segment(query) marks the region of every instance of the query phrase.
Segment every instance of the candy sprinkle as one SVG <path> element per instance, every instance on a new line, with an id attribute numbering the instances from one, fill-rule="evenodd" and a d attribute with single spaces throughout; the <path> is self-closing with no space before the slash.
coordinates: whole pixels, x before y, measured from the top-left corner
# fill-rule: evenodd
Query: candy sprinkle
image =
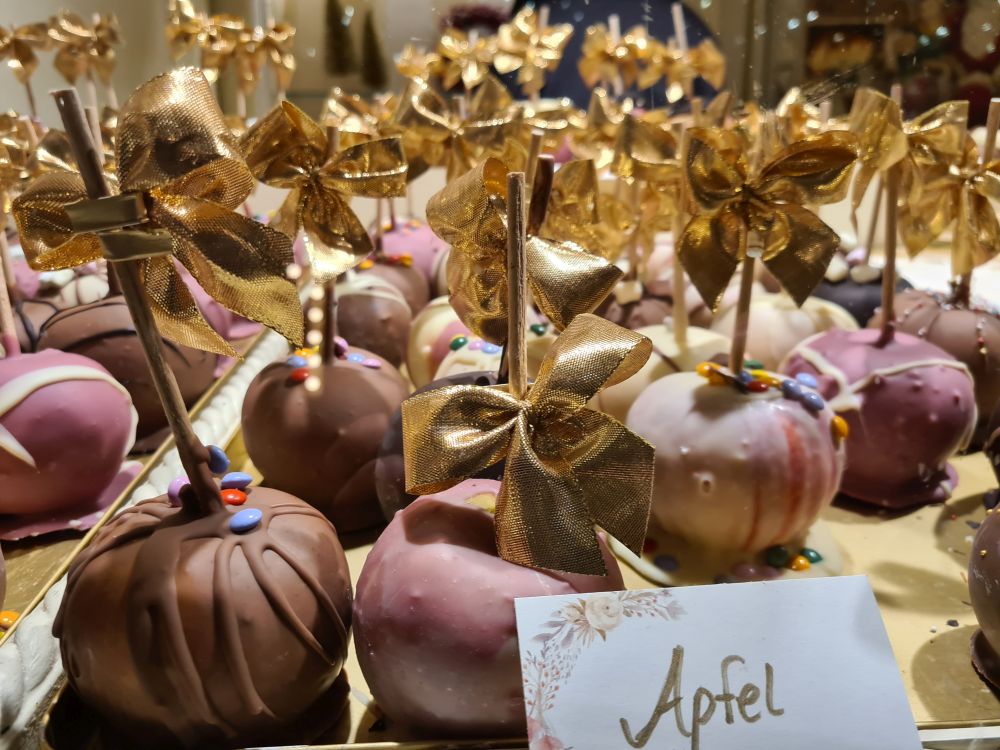
<path id="1" fill-rule="evenodd" d="M 748 391 L 756 393 L 762 393 L 768 391 L 770 387 L 767 382 L 760 380 L 752 380 L 746 384 Z"/>
<path id="2" fill-rule="evenodd" d="M 462 335 L 454 336 L 449 344 L 450 351 L 456 351 L 460 349 L 466 345 L 469 340 L 466 336 Z"/>
<path id="3" fill-rule="evenodd" d="M 239 489 L 226 489 L 222 491 L 221 496 L 223 501 L 226 505 L 237 506 L 243 505 L 247 499 L 246 493 Z"/>
<path id="4" fill-rule="evenodd" d="M 286 360 L 286 365 L 296 368 L 306 367 L 308 363 L 304 357 L 297 355 L 291 355 Z"/>
<path id="5" fill-rule="evenodd" d="M 819 394 L 813 391 L 803 391 L 801 398 L 801 402 L 806 408 L 817 412 L 822 410 L 825 406 L 825 401 Z"/>
<path id="6" fill-rule="evenodd" d="M 309 369 L 306 367 L 299 367 L 291 372 L 288 377 L 289 380 L 294 383 L 303 383 L 309 376 Z"/>
<path id="7" fill-rule="evenodd" d="M 547 328 L 545 324 L 539 323 L 535 323 L 530 326 L 529 330 L 536 335 L 540 336 L 544 334 Z"/>
<path id="8" fill-rule="evenodd" d="M 766 550 L 765 557 L 767 564 L 777 568 L 782 568 L 787 564 L 791 558 L 791 553 L 785 546 L 774 546 Z"/>
<path id="9" fill-rule="evenodd" d="M 364 355 L 357 353 L 351 353 L 346 356 L 347 361 L 358 363 L 363 362 L 365 358 Z"/>
<path id="10" fill-rule="evenodd" d="M 229 469 L 230 465 L 230 461 L 226 453 L 219 446 L 208 445 L 209 459 L 209 467 L 211 472 L 218 476 L 224 475 Z"/>
<path id="11" fill-rule="evenodd" d="M 834 415 L 831 420 L 831 433 L 835 441 L 840 441 L 846 439 L 849 434 L 849 427 L 845 419 L 838 415 Z"/>
<path id="12" fill-rule="evenodd" d="M 800 385 L 795 381 L 790 379 L 786 379 L 781 382 L 781 389 L 784 396 L 789 399 L 798 400 L 802 397 L 803 391 Z"/>
<path id="13" fill-rule="evenodd" d="M 764 368 L 764 364 L 760 360 L 752 359 L 744 359 L 743 367 L 749 370 L 761 370 Z"/>
<path id="14" fill-rule="evenodd" d="M 380 360 L 373 358 L 366 358 L 361 362 L 362 366 L 371 369 L 379 369 L 383 366 Z"/>
<path id="15" fill-rule="evenodd" d="M 348 350 L 349 346 L 348 341 L 344 338 L 340 336 L 336 336 L 334 339 L 334 353 L 336 357 L 340 358 L 344 357 Z"/>
<path id="16" fill-rule="evenodd" d="M 823 559 L 819 552 L 810 548 L 803 548 L 799 551 L 801 556 L 806 558 L 811 564 L 815 564 L 819 562 Z"/>
<path id="17" fill-rule="evenodd" d="M 490 355 L 499 353 L 502 348 L 495 344 L 487 342 L 488 343 L 484 343 L 482 350 L 484 354 L 490 354 Z"/>
<path id="18" fill-rule="evenodd" d="M 260 525 L 262 518 L 262 512 L 256 508 L 246 508 L 239 511 L 232 516 L 229 522 L 229 527 L 232 532 L 239 534 L 247 533 L 255 529 Z"/>

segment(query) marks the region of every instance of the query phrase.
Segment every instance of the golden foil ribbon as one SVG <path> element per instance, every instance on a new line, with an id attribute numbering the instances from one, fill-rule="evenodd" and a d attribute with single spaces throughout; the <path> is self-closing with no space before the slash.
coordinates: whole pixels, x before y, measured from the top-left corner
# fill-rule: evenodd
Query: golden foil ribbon
<path id="1" fill-rule="evenodd" d="M 303 321 L 296 288 L 284 275 L 293 258 L 289 238 L 234 211 L 254 189 L 254 179 L 226 125 L 206 79 L 198 69 L 184 68 L 152 79 L 138 88 L 121 109 L 116 144 L 120 196 L 89 201 L 80 176 L 71 172 L 50 172 L 39 177 L 15 201 L 13 210 L 28 261 L 36 270 L 56 270 L 81 265 L 103 257 L 113 261 L 137 256 L 147 244 L 159 249 L 167 239 L 169 254 L 137 259 L 143 287 L 161 334 L 179 343 L 235 357 L 233 350 L 205 321 L 173 263 L 178 259 L 209 295 L 234 312 L 271 327 L 296 344 L 303 340 Z M 107 231 L 114 213 L 131 202 L 136 216 L 146 215 L 140 230 L 123 233 Z"/>
<path id="2" fill-rule="evenodd" d="M 647 88 L 664 78 L 667 86 L 667 101 L 673 104 L 686 96 L 690 97 L 693 92 L 693 84 L 698 77 L 702 78 L 716 89 L 720 89 L 725 80 L 726 65 L 724 56 L 710 39 L 706 39 L 685 53 L 674 44 L 664 44 L 653 40 L 648 55 L 649 62 L 638 75 L 638 85 L 642 88 Z"/>
<path id="3" fill-rule="evenodd" d="M 899 229 L 910 254 L 915 255 L 925 248 L 949 226 L 955 222 L 951 247 L 951 263 L 953 276 L 959 276 L 992 259 L 1000 252 L 1000 226 L 992 200 L 1000 200 L 1000 158 L 981 165 L 979 158 L 979 150 L 971 136 L 967 134 L 963 148 L 954 155 L 940 149 L 919 149 L 911 152 L 920 187 L 899 208 Z"/>
<path id="4" fill-rule="evenodd" d="M 493 65 L 502 75 L 518 71 L 517 82 L 526 94 L 538 94 L 544 86 L 546 73 L 554 71 L 558 66 L 567 43 L 573 32 L 572 24 L 560 24 L 541 28 L 539 16 L 532 7 L 523 7 L 510 21 L 500 27 L 497 40 L 497 51 L 493 59 Z"/>
<path id="5" fill-rule="evenodd" d="M 310 258 L 314 275 L 320 282 L 333 278 L 361 262 L 373 249 L 371 238 L 349 205 L 350 196 L 385 198 L 405 195 L 407 167 L 399 138 L 360 142 L 329 157 L 325 130 L 292 103 L 283 101 L 248 130 L 241 140 L 242 149 L 253 175 L 266 184 L 290 190 L 270 225 L 293 238 L 301 227 L 312 242 Z"/>
<path id="6" fill-rule="evenodd" d="M 506 186 L 507 166 L 499 159 L 489 158 L 473 170 L 453 181 L 432 197 L 427 206 L 427 220 L 433 231 L 453 247 L 446 266 L 451 303 L 459 317 L 476 334 L 489 341 L 500 343 L 506 341 L 508 320 L 506 266 L 507 244 Z M 541 312 L 560 330 L 566 328 L 575 316 L 590 312 L 600 304 L 621 276 L 621 271 L 606 260 L 569 241 L 554 241 L 529 234 L 526 249 L 527 281 L 533 299 Z"/>
<path id="7" fill-rule="evenodd" d="M 474 93 L 464 118 L 454 111 L 426 81 L 412 78 L 401 98 L 392 123 L 403 131 L 403 147 L 410 165 L 423 163 L 433 166 L 445 166 L 448 181 L 469 171 L 484 155 L 496 155 L 503 152 L 505 141 L 518 136 L 521 125 L 520 115 L 504 84 L 490 75 Z"/>
<path id="8" fill-rule="evenodd" d="M 848 120 L 850 129 L 858 138 L 858 155 L 856 173 L 851 191 L 852 223 L 857 231 L 857 212 L 874 176 L 901 162 L 907 156 L 908 146 L 899 105 L 890 98 L 871 88 L 861 88 L 855 94 Z"/>
<path id="9" fill-rule="evenodd" d="M 172 58 L 177 61 L 192 48 L 199 44 L 205 27 L 205 17 L 201 14 L 195 12 L 190 0 L 169 0 L 168 9 L 168 21 L 165 30 L 165 34 Z"/>
<path id="10" fill-rule="evenodd" d="M 639 75 L 639 66 L 636 54 L 637 45 L 625 37 L 615 41 L 605 24 L 596 24 L 588 27 L 581 49 L 581 56 L 578 62 L 578 70 L 583 81 L 592 88 L 599 84 L 610 85 L 619 75 L 626 88 L 635 83 Z"/>
<path id="11" fill-rule="evenodd" d="M 579 132 L 585 129 L 587 124 L 585 113 L 575 107 L 571 99 L 564 98 L 541 101 L 537 103 L 527 102 L 521 103 L 524 126 L 522 137 L 528 143 L 533 130 L 541 130 L 543 134 L 543 149 L 553 151 L 559 148 L 567 136 L 574 132 Z"/>
<path id="12" fill-rule="evenodd" d="M 522 401 L 509 394 L 506 386 L 450 386 L 410 397 L 402 407 L 407 492 L 429 494 L 447 489 L 505 458 L 506 464 L 496 506 L 495 528 L 498 552 L 503 559 L 520 565 L 594 575 L 606 573 L 594 526 L 600 526 L 638 555 L 644 542 L 652 492 L 654 448 L 610 416 L 585 408 L 591 396 L 635 374 L 651 356 L 651 342 L 641 335 L 592 315 L 579 315 L 556 340 L 542 362 L 538 376 Z"/>
<path id="13" fill-rule="evenodd" d="M 105 86 L 111 85 L 112 75 L 117 63 L 117 58 L 115 48 L 122 43 L 117 17 L 113 14 L 101 14 L 94 25 L 94 42 L 90 49 L 91 63 L 98 77 Z"/>
<path id="14" fill-rule="evenodd" d="M 53 61 L 54 67 L 71 85 L 86 74 L 91 63 L 90 52 L 96 41 L 96 35 L 93 28 L 78 15 L 69 11 L 63 10 L 49 22 L 49 35 L 57 47 L 57 51 Z"/>
<path id="15" fill-rule="evenodd" d="M 0 26 L 0 60 L 6 60 L 8 66 L 20 83 L 25 84 L 38 67 L 39 62 L 35 51 L 48 49 L 52 42 L 48 32 L 48 25 L 44 23 L 31 23 L 11 28 Z"/>
<path id="16" fill-rule="evenodd" d="M 688 223 L 679 243 L 679 259 L 708 306 L 715 310 L 739 262 L 747 257 L 749 234 L 754 233 L 762 243 L 761 260 L 800 306 L 823 277 L 828 264 L 839 245 L 839 236 L 813 213 L 802 206 L 837 202 L 845 196 L 857 152 L 856 138 L 848 132 L 831 132 L 803 139 L 786 147 L 754 171 L 750 170 L 747 141 L 736 132 L 713 128 L 689 129 L 690 138 L 684 166 L 691 197 L 701 212 Z"/>
<path id="17" fill-rule="evenodd" d="M 589 102 L 587 114 L 587 125 L 584 130 L 571 132 L 569 146 L 574 156 L 580 159 L 593 159 L 598 170 L 602 170 L 611 163 L 618 136 L 618 130 L 626 114 L 632 110 L 632 101 L 627 99 L 620 104 L 610 97 L 605 89 L 598 87 L 593 90 Z"/>
<path id="18" fill-rule="evenodd" d="M 320 114 L 319 123 L 325 127 L 337 127 L 339 134 L 341 147 L 346 147 L 362 142 L 378 138 L 380 133 L 380 122 L 369 103 L 357 94 L 350 94 L 337 87 L 333 87 L 327 96 Z"/>
<path id="19" fill-rule="evenodd" d="M 544 222 L 539 232 L 541 236 L 562 242 L 573 242 L 611 262 L 618 259 L 626 242 L 636 228 L 636 221 L 630 208 L 621 200 L 600 191 L 597 170 L 592 160 L 574 160 L 563 165 L 555 173 Z"/>
<path id="20" fill-rule="evenodd" d="M 495 39 L 491 37 L 480 37 L 472 41 L 465 32 L 455 28 L 448 28 L 443 33 L 437 45 L 437 54 L 438 58 L 433 67 L 433 71 L 440 76 L 444 87 L 449 90 L 461 82 L 466 90 L 471 90 L 485 81 L 489 75 L 496 49 Z"/>
<path id="21" fill-rule="evenodd" d="M 294 54 L 294 39 L 296 32 L 295 27 L 283 22 L 276 22 L 267 27 L 259 44 L 259 48 L 267 63 L 274 72 L 277 86 L 279 92 L 285 92 L 289 89 L 297 66 Z"/>
<path id="22" fill-rule="evenodd" d="M 199 37 L 200 51 L 200 65 L 207 80 L 212 83 L 218 80 L 221 74 L 236 57 L 238 48 L 245 39 L 246 29 L 243 19 L 238 16 L 230 14 L 217 14 L 207 18 Z"/>
<path id="23" fill-rule="evenodd" d="M 440 55 L 433 52 L 428 52 L 408 42 L 397 57 L 395 63 L 398 72 L 406 78 L 418 78 L 424 80 L 428 79 L 432 70 L 437 68 L 441 61 Z"/>

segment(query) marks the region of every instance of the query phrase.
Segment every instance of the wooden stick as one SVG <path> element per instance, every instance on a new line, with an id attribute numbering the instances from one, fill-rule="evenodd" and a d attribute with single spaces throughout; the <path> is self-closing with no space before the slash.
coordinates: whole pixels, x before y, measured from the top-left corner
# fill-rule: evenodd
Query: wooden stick
<path id="1" fill-rule="evenodd" d="M 747 338 L 756 256 L 749 253 L 758 253 L 760 248 L 751 247 L 743 263 L 739 296 L 736 309 L 736 314 L 729 365 L 731 371 L 737 375 L 742 371 Z M 759 243 L 759 239 L 752 236 L 751 240 Z"/>
<path id="2" fill-rule="evenodd" d="M 620 16 L 617 14 L 611 14 L 608 18 L 608 23 L 609 35 L 616 46 L 621 42 L 621 29 Z M 616 72 L 613 78 L 609 83 L 613 89 L 613 93 L 616 98 L 620 98 L 624 93 L 624 83 L 621 74 Z"/>
<path id="3" fill-rule="evenodd" d="M 527 235 L 536 235 L 544 223 L 552 188 L 554 173 L 554 157 L 550 155 L 544 155 L 537 160 L 537 166 L 534 172 L 534 181 L 532 185 L 531 196 L 528 212 Z"/>
<path id="4" fill-rule="evenodd" d="M 181 462 L 190 483 L 190 490 L 180 493 L 184 512 L 201 515 L 223 508 L 220 495 L 209 468 L 209 453 L 194 432 L 174 375 L 166 361 L 163 344 L 145 296 L 136 261 L 109 262 L 109 274 L 117 273 L 139 339 L 143 347 L 156 389 L 175 440 Z M 104 177 L 94 143 L 75 89 L 70 88 L 52 92 L 89 197 L 93 199 L 109 196 L 110 192 Z"/>
<path id="5" fill-rule="evenodd" d="M 85 106 L 84 109 L 88 124 L 91 131 L 91 136 L 96 147 L 96 151 L 101 167 L 105 166 L 105 158 L 103 144 L 103 136 L 101 130 L 99 114 L 96 107 L 92 106 Z"/>
<path id="6" fill-rule="evenodd" d="M 865 265 L 869 264 L 870 262 L 880 215 L 881 207 L 883 201 L 885 188 L 882 176 L 880 175 L 876 184 L 875 201 L 865 242 Z"/>
<path id="7" fill-rule="evenodd" d="M 640 199 L 640 181 L 635 177 L 629 187 L 629 203 L 632 214 L 635 219 L 635 228 L 630 237 L 627 250 L 629 266 L 625 279 L 631 281 L 639 278 L 639 267 L 641 260 L 639 249 Z"/>
<path id="8" fill-rule="evenodd" d="M 508 300 L 508 339 L 506 345 L 507 359 L 509 363 L 509 382 L 508 389 L 511 395 L 518 399 L 523 399 L 527 392 L 526 329 L 526 302 L 527 298 L 526 279 L 526 230 L 525 175 L 519 171 L 508 174 L 507 189 L 508 231 L 507 264 Z"/>
<path id="9" fill-rule="evenodd" d="M 32 85 L 30 82 L 30 78 L 25 78 L 24 85 L 27 97 L 31 118 L 34 122 L 38 120 L 37 107 Z"/>
<path id="10" fill-rule="evenodd" d="M 674 2 L 671 6 L 671 14 L 674 27 L 674 32 L 680 51 L 684 54 L 688 53 L 689 47 L 684 18 L 682 3 L 678 2 Z"/>
<path id="11" fill-rule="evenodd" d="M 396 231 L 397 227 L 397 218 L 395 206 L 395 198 L 386 198 L 389 216 L 390 231 Z"/>
<path id="12" fill-rule="evenodd" d="M 537 27 L 539 34 L 544 34 L 545 30 L 549 24 L 551 7 L 547 4 L 543 4 L 538 10 L 538 23 Z M 537 106 L 540 101 L 540 90 L 531 91 L 529 98 L 530 103 Z M 532 184 L 529 178 L 527 184 Z"/>
<path id="13" fill-rule="evenodd" d="M 882 274 L 882 328 L 875 346 L 882 347 L 893 341 L 895 326 L 894 296 L 895 298 L 898 201 L 900 178 L 900 170 L 897 165 L 889 169 L 885 176 L 885 262 Z"/>
<path id="14" fill-rule="evenodd" d="M 0 266 L 0 310 L 0 344 L 3 348 L 5 358 L 10 358 L 21 354 L 21 350 L 17 335 L 12 308 L 12 299 L 16 298 L 8 291 L 16 288 L 7 243 L 5 230 L 0 228 L 0 255 L 4 261 Z"/>
<path id="15" fill-rule="evenodd" d="M 320 349 L 321 362 L 325 365 L 329 365 L 336 362 L 337 304 L 336 290 L 337 278 L 333 277 L 325 281 L 323 285 L 322 310 L 323 314 L 322 321 Z M 326 128 L 327 144 L 326 161 L 331 161 L 340 150 L 340 142 L 339 129 L 333 125 Z M 381 212 L 379 213 L 377 226 L 381 227 Z M 381 208 L 381 200 L 377 205 Z"/>
<path id="16" fill-rule="evenodd" d="M 690 98 L 692 124 L 696 127 L 700 127 L 702 124 L 704 109 L 703 99 L 700 97 L 694 96 Z"/>
<path id="17" fill-rule="evenodd" d="M 672 324 L 674 338 L 679 350 L 683 351 L 687 348 L 689 320 L 686 304 L 686 286 L 685 272 L 679 260 L 680 242 L 685 224 L 685 211 L 687 187 L 683 169 L 681 169 L 681 183 L 678 193 L 677 205 L 672 220 L 673 249 L 674 253 L 672 279 Z M 686 162 L 687 136 L 685 132 L 681 139 L 681 148 L 679 159 L 682 165 Z"/>
<path id="18" fill-rule="evenodd" d="M 526 185 L 530 186 L 534 186 L 535 172 L 536 166 L 541 152 L 544 135 L 542 129 L 534 128 L 531 133 L 530 145 L 526 165 Z"/>

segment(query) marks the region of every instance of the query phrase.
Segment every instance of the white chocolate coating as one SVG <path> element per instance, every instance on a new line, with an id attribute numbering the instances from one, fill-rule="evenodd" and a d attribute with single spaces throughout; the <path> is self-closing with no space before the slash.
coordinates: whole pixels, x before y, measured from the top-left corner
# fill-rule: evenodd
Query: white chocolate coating
<path id="1" fill-rule="evenodd" d="M 836 443 L 831 431 L 832 410 L 826 407 L 815 413 L 772 388 L 761 394 L 744 394 L 729 385 L 712 386 L 698 374 L 684 372 L 659 379 L 640 395 L 629 412 L 626 425 L 656 446 L 656 462 L 652 514 L 664 530 L 707 549 L 751 553 L 802 537 L 836 493 L 845 464 L 844 446 Z"/>

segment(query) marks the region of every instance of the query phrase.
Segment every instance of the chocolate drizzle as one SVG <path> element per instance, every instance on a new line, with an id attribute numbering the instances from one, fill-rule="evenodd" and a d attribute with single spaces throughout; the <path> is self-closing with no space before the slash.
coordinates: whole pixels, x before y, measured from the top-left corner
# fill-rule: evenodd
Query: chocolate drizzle
<path id="1" fill-rule="evenodd" d="M 187 747 L 218 742 L 220 732 L 227 744 L 248 744 L 274 737 L 274 730 L 285 728 L 284 739 L 300 739 L 288 734 L 297 719 L 332 685 L 346 658 L 350 618 L 350 583 L 345 561 L 332 527 L 321 513 L 285 493 L 255 487 L 242 508 L 221 510 L 196 518 L 161 498 L 141 503 L 113 520 L 75 562 L 69 574 L 65 597 L 54 626 L 74 688 L 106 715 L 109 703 L 117 702 L 122 710 L 105 717 L 130 736 L 160 729 Z M 109 675 L 129 656 L 145 695 L 137 703 L 153 707 L 163 725 L 147 729 L 141 707 L 131 716 L 133 696 L 106 693 L 99 676 L 83 674 L 84 661 L 94 663 L 82 629 L 94 626 L 85 619 L 97 610 L 94 602 L 80 599 L 79 587 L 94 593 L 96 582 L 81 586 L 91 570 L 90 578 L 126 563 L 124 597 L 127 654 L 103 665 Z M 271 662 L 246 647 L 254 640 L 253 625 L 274 618 L 301 648 L 295 650 L 289 640 L 271 644 L 276 655 Z M 235 511 L 256 507 L 262 515 L 259 525 L 242 535 L 229 529 Z M 195 601 L 182 578 L 194 575 L 211 579 L 211 602 Z M 302 618 L 302 591 L 289 584 L 288 567 L 312 596 L 317 620 L 311 625 Z M 278 518 L 299 520 L 293 530 L 283 521 L 281 530 L 295 534 L 295 548 L 276 539 L 270 526 Z M 245 586 L 251 579 L 270 606 L 269 613 L 248 605 L 254 594 Z M 303 563 L 305 549 L 314 553 L 310 559 L 327 563 L 322 567 Z M 322 546 L 330 544 L 343 566 L 330 565 L 330 551 Z M 209 557 L 201 551 L 203 543 L 219 542 Z M 257 681 L 266 673 L 270 703 Z M 274 669 L 292 651 L 288 671 Z M 124 549 L 134 547 L 130 566 Z M 212 572 L 204 571 L 205 561 L 211 559 Z M 220 683 L 231 689 L 220 695 Z M 219 681 L 221 667 L 227 680 Z M 247 579 L 240 558 L 246 563 Z"/>

